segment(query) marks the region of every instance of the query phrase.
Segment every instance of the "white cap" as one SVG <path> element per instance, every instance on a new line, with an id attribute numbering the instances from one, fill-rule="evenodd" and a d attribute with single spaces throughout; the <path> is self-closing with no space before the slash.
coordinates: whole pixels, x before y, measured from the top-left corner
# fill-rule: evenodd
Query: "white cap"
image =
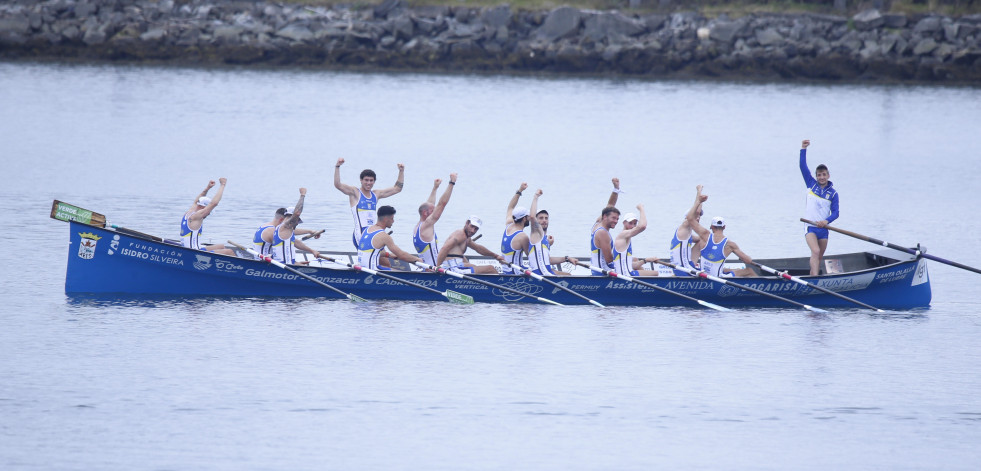
<path id="1" fill-rule="evenodd" d="M 520 206 L 518 206 L 513 210 L 512 215 L 515 220 L 525 217 L 529 215 L 529 212 L 527 208 Z"/>
<path id="2" fill-rule="evenodd" d="M 624 222 L 637 221 L 638 217 L 635 213 L 631 212 L 625 214 L 622 219 Z"/>
<path id="3" fill-rule="evenodd" d="M 468 220 L 472 226 L 476 227 L 479 230 L 482 225 L 482 220 L 478 217 L 473 215 L 471 216 L 470 216 Z"/>
<path id="4" fill-rule="evenodd" d="M 713 227 L 726 227 L 726 223 L 723 217 L 718 217 L 718 216 L 712 218 L 711 225 Z"/>
<path id="5" fill-rule="evenodd" d="M 212 200 L 208 196 L 203 196 L 198 199 L 197 204 L 199 206 L 205 206 L 209 205 Z"/>

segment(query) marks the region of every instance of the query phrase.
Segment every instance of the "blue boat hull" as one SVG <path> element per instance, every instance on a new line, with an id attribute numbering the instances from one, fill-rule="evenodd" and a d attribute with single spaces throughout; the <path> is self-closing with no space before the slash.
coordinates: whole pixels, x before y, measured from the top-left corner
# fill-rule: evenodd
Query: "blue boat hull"
<path id="1" fill-rule="evenodd" d="M 78 223 L 72 221 L 65 289 L 67 294 L 149 294 L 183 296 L 246 296 L 343 298 L 337 294 L 290 272 L 260 261 L 197 251 Z M 905 309 L 929 306 L 931 298 L 931 288 L 925 259 L 908 259 L 878 267 L 839 274 L 808 278 L 813 283 L 880 308 Z M 549 278 L 581 294 L 606 305 L 674 306 L 698 306 L 682 298 L 633 283 L 604 277 L 576 276 Z M 369 299 L 418 300 L 446 300 L 443 296 L 390 280 L 347 269 L 295 266 L 297 270 L 342 290 Z M 791 307 L 788 303 L 740 289 L 705 280 L 680 277 L 649 277 L 642 280 L 661 287 L 726 307 Z M 450 290 L 470 295 L 478 302 L 539 302 L 534 299 L 513 294 L 475 282 L 427 272 L 391 272 L 395 276 L 441 291 Z M 855 307 L 852 303 L 796 283 L 771 277 L 739 278 L 733 282 L 810 305 L 824 307 Z M 480 279 L 566 304 L 586 304 L 583 300 L 553 286 L 521 276 L 507 275 L 480 275 Z"/>

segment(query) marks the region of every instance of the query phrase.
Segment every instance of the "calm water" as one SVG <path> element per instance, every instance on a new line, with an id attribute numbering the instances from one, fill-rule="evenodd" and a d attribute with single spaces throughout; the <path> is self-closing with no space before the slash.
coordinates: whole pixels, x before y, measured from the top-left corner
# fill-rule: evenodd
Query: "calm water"
<path id="1" fill-rule="evenodd" d="M 796 160 L 800 141 L 809 137 L 811 164 L 827 163 L 842 197 L 841 227 L 901 244 L 924 243 L 937 255 L 981 267 L 978 124 L 981 120 L 981 89 L 829 86 L 347 74 L 295 71 L 213 70 L 0 64 L 0 141 L 6 178 L 0 192 L 4 308 L 0 314 L 0 469 L 975 469 L 981 457 L 981 305 L 976 296 L 981 276 L 932 263 L 934 302 L 929 310 L 875 315 L 852 309 L 821 316 L 790 309 L 746 310 L 722 314 L 704 310 L 376 302 L 356 306 L 345 301 L 234 299 L 88 300 L 64 296 L 67 225 L 47 218 L 52 198 L 106 213 L 115 224 L 175 237 L 181 213 L 209 179 L 230 179 L 220 209 L 207 221 L 205 238 L 243 240 L 277 207 L 295 203 L 299 185 L 309 188 L 305 225 L 329 230 L 316 248 L 348 249 L 350 219 L 346 198 L 332 187 L 333 162 L 343 156 L 342 179 L 353 184 L 361 168 L 375 168 L 382 187 L 395 181 L 397 161 L 407 164 L 405 191 L 386 201 L 398 207 L 395 240 L 408 248 L 414 211 L 437 179 L 459 171 L 459 184 L 437 231 L 445 236 L 473 213 L 485 218 L 487 246 L 499 240 L 506 203 L 522 180 L 543 190 L 558 254 L 584 255 L 589 225 L 609 194 L 611 176 L 623 180 L 622 210 L 644 202 L 652 223 L 633 243 L 640 254 L 667 256 L 667 241 L 699 184 L 706 184 L 708 215 L 726 215 L 729 235 L 754 257 L 806 256 L 800 222 L 804 194 Z M 874 249 L 867 243 L 833 234 L 830 253 Z"/>

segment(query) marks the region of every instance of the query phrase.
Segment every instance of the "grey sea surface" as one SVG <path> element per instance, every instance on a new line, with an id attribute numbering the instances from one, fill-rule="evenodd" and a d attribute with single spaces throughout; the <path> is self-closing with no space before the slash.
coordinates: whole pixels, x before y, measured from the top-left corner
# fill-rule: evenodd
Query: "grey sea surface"
<path id="1" fill-rule="evenodd" d="M 6 177 L 0 191 L 4 219 L 0 319 L 0 468 L 24 470 L 255 469 L 975 469 L 981 460 L 981 276 L 932 262 L 929 267 L 934 296 L 930 309 L 878 314 L 852 308 L 819 315 L 796 309 L 743 309 L 728 313 L 689 308 L 605 308 L 376 301 L 364 304 L 325 299 L 69 297 L 64 294 L 68 225 L 47 218 L 54 198 L 109 215 L 110 222 L 152 234 L 175 238 L 182 213 L 210 179 L 229 178 L 223 200 L 206 222 L 204 239 L 246 241 L 277 207 L 295 204 L 300 186 L 308 188 L 304 226 L 327 230 L 315 248 L 348 251 L 352 224 L 347 198 L 332 187 L 333 164 L 343 156 L 342 181 L 353 184 L 362 168 L 374 168 L 382 188 L 395 182 L 397 162 L 406 164 L 406 190 L 384 201 L 397 207 L 394 240 L 409 249 L 417 209 L 438 179 L 458 171 L 459 183 L 436 231 L 445 237 L 473 213 L 485 221 L 483 244 L 497 247 L 508 200 L 522 181 L 543 190 L 557 255 L 585 255 L 590 225 L 607 200 L 614 175 L 622 180 L 621 211 L 645 204 L 651 224 L 633 243 L 638 255 L 666 256 L 672 232 L 693 200 L 695 184 L 706 185 L 706 216 L 726 216 L 729 236 L 755 258 L 805 256 L 802 183 L 797 160 L 801 139 L 811 139 L 810 167 L 826 162 L 842 202 L 840 227 L 903 245 L 924 244 L 934 255 L 981 267 L 981 160 L 978 146 L 981 88 L 836 86 L 334 73 L 321 71 L 163 68 L 0 63 L 0 150 Z M 829 254 L 878 249 L 869 243 L 832 233 Z"/>

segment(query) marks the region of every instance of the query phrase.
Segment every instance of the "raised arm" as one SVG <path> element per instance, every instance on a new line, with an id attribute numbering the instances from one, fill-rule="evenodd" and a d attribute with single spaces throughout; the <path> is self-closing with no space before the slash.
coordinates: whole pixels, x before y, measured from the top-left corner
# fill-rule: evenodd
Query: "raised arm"
<path id="1" fill-rule="evenodd" d="M 210 189 L 214 187 L 216 183 L 214 180 L 210 180 L 205 189 L 196 196 L 190 207 L 188 211 L 196 210 L 197 206 L 197 202 L 203 197 L 207 196 L 207 194 L 210 190 Z"/>
<path id="2" fill-rule="evenodd" d="M 633 228 L 628 230 L 622 230 L 618 235 L 618 239 L 622 235 L 629 237 L 635 236 L 646 230 L 647 226 L 647 220 L 645 210 L 643 204 L 639 204 L 635 207 L 639 210 L 638 224 Z"/>
<path id="3" fill-rule="evenodd" d="M 442 180 L 438 178 L 434 180 L 434 186 L 429 196 L 426 201 L 431 204 L 435 205 L 436 201 L 436 194 L 438 189 L 441 184 Z"/>
<path id="4" fill-rule="evenodd" d="M 356 204 L 356 200 L 359 189 L 353 186 L 341 183 L 340 176 L 340 167 L 344 164 L 345 160 L 339 157 L 335 165 L 334 180 L 334 187 L 351 198 L 352 204 Z"/>
<path id="5" fill-rule="evenodd" d="M 213 211 L 220 201 L 227 182 L 226 178 L 219 178 L 219 188 L 209 204 L 202 209 L 193 213 L 190 219 L 203 219 L 209 215 Z"/>
<path id="6" fill-rule="evenodd" d="M 391 187 L 380 190 L 374 192 L 378 198 L 383 198 L 391 196 L 401 192 L 404 186 L 404 164 L 400 163 L 397 164 L 399 172 L 396 183 Z"/>
<path id="7" fill-rule="evenodd" d="M 538 209 L 538 202 L 539 198 L 543 193 L 542 189 L 538 189 L 533 196 L 531 207 L 529 214 L 530 218 L 530 243 L 533 244 L 540 242 L 544 235 L 544 231 L 536 216 Z"/>
<path id="8" fill-rule="evenodd" d="M 516 206 L 518 201 L 521 196 L 523 191 L 527 189 L 528 184 L 523 182 L 519 187 L 519 188 L 512 197 L 508 205 L 506 214 L 505 225 L 513 223 L 513 216 L 512 218 L 513 211 Z"/>
<path id="9" fill-rule="evenodd" d="M 612 191 L 607 204 L 607 207 L 614 207 L 618 200 L 618 196 L 620 192 L 620 183 L 618 178 L 615 177 L 611 180 L 614 186 L 614 190 Z M 602 219 L 602 215 L 595 220 L 596 224 Z"/>
<path id="10" fill-rule="evenodd" d="M 451 196 L 457 180 L 457 173 L 451 173 L 448 185 L 438 202 L 436 203 L 432 214 L 428 217 L 426 222 L 431 225 L 433 225 L 438 221 L 446 207 Z M 430 199 L 430 203 L 435 200 L 435 194 L 441 180 L 437 179 Z"/>
<path id="11" fill-rule="evenodd" d="M 808 167 L 806 159 L 806 148 L 809 146 L 810 142 L 809 140 L 802 140 L 802 146 L 800 152 L 800 158 L 799 160 L 801 173 L 805 183 L 808 188 L 812 186 L 817 183 L 816 179 L 812 176 Z"/>
<path id="12" fill-rule="evenodd" d="M 299 223 L 301 213 L 303 208 L 303 204 L 305 199 L 306 188 L 299 188 L 300 196 L 294 208 L 294 212 L 282 223 L 282 229 L 288 229 L 289 233 L 293 231 Z M 285 239 L 283 232 L 280 233 L 280 238 Z"/>
<path id="13" fill-rule="evenodd" d="M 702 194 L 703 185 L 699 185 L 696 187 L 697 191 L 695 202 L 686 217 L 690 227 L 700 238 L 703 242 L 710 235 L 710 231 L 698 223 L 697 216 L 701 205 L 707 200 L 708 196 Z"/>

